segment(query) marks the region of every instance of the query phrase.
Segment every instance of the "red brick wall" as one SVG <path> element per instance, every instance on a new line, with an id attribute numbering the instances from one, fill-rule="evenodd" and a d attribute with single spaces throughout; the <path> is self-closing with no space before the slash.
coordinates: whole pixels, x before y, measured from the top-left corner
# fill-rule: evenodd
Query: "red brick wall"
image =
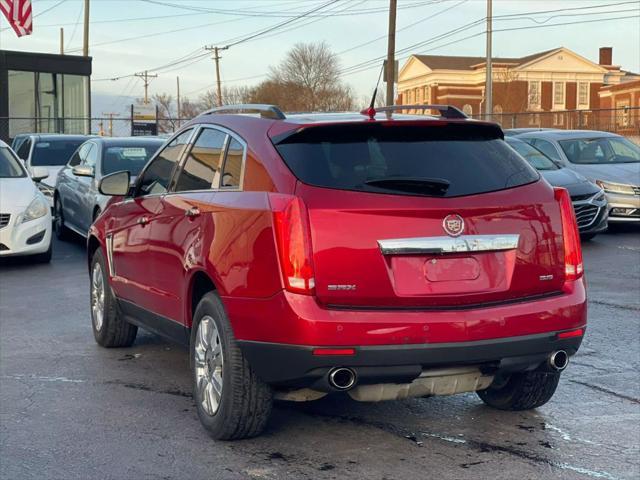
<path id="1" fill-rule="evenodd" d="M 494 82 L 493 87 L 493 106 L 501 105 L 503 113 L 520 112 L 525 111 L 528 106 L 528 83 L 525 81 L 519 81 L 506 82 Z"/>
<path id="2" fill-rule="evenodd" d="M 598 93 L 601 88 L 604 85 L 601 83 L 591 83 L 590 86 L 590 103 L 589 107 L 593 109 L 601 108 L 600 106 Z"/>
<path id="3" fill-rule="evenodd" d="M 567 82 L 565 87 L 566 89 L 566 93 L 565 108 L 571 110 L 576 108 L 577 104 L 577 82 Z"/>

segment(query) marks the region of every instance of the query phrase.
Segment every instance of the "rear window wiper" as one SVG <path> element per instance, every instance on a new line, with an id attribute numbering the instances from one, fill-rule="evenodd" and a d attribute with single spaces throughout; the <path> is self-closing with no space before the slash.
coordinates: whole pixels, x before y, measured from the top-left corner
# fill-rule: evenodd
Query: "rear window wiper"
<path id="1" fill-rule="evenodd" d="M 450 186 L 450 182 L 444 179 L 435 178 L 413 177 L 385 177 L 387 178 L 372 179 L 364 182 L 365 185 L 394 190 L 404 191 L 413 193 L 424 194 L 429 194 L 444 195 Z"/>

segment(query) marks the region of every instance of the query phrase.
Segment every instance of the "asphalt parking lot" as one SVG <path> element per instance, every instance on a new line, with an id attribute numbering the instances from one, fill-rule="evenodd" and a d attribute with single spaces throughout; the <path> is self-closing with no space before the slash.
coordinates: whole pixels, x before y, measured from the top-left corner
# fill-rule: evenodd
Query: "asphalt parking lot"
<path id="1" fill-rule="evenodd" d="M 447 478 L 537 479 L 541 478 L 640 479 L 640 229 L 628 229 L 600 236 L 583 246 L 590 294 L 589 327 L 583 346 L 564 375 L 554 399 L 546 406 L 531 412 L 498 412 L 485 407 L 474 394 L 363 405 L 339 395 L 308 404 L 278 403 L 268 428 L 260 438 L 228 443 L 211 441 L 199 423 L 192 400 L 187 351 L 150 334 L 140 333 L 133 348 L 104 350 L 94 343 L 90 323 L 87 270 L 83 242 L 55 243 L 51 265 L 36 265 L 21 261 L 0 262 L 0 476 L 4 479 L 179 479 L 328 479 L 333 478 L 400 479 Z"/>

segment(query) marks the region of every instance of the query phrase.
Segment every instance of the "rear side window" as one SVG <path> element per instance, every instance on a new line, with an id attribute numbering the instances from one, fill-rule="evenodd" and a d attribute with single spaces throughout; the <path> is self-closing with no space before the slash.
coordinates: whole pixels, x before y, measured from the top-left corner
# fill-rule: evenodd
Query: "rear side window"
<path id="1" fill-rule="evenodd" d="M 175 189 L 176 192 L 199 190 L 207 190 L 217 186 L 218 180 L 220 176 L 220 171 L 224 146 L 227 135 L 221 131 L 208 128 L 203 128 L 187 158 L 183 168 L 178 178 Z"/>
<path id="2" fill-rule="evenodd" d="M 449 197 L 469 195 L 505 189 L 533 182 L 539 179 L 538 173 L 500 138 L 500 134 L 493 126 L 473 125 L 402 126 L 379 124 L 337 125 L 309 128 L 275 141 L 277 149 L 287 165 L 302 182 L 317 186 L 337 189 L 384 193 Z"/>
<path id="3" fill-rule="evenodd" d="M 222 188 L 240 188 L 244 154 L 244 147 L 240 142 L 232 138 L 228 147 L 221 185 Z"/>

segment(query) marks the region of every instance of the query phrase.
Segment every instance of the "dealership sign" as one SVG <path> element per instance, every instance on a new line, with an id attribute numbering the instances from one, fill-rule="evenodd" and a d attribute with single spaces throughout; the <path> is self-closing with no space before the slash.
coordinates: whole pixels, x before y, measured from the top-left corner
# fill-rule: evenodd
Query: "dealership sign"
<path id="1" fill-rule="evenodd" d="M 158 134 L 157 107 L 151 104 L 131 105 L 131 123 L 132 127 L 131 132 L 131 136 L 147 136 L 149 135 L 154 136 Z"/>

